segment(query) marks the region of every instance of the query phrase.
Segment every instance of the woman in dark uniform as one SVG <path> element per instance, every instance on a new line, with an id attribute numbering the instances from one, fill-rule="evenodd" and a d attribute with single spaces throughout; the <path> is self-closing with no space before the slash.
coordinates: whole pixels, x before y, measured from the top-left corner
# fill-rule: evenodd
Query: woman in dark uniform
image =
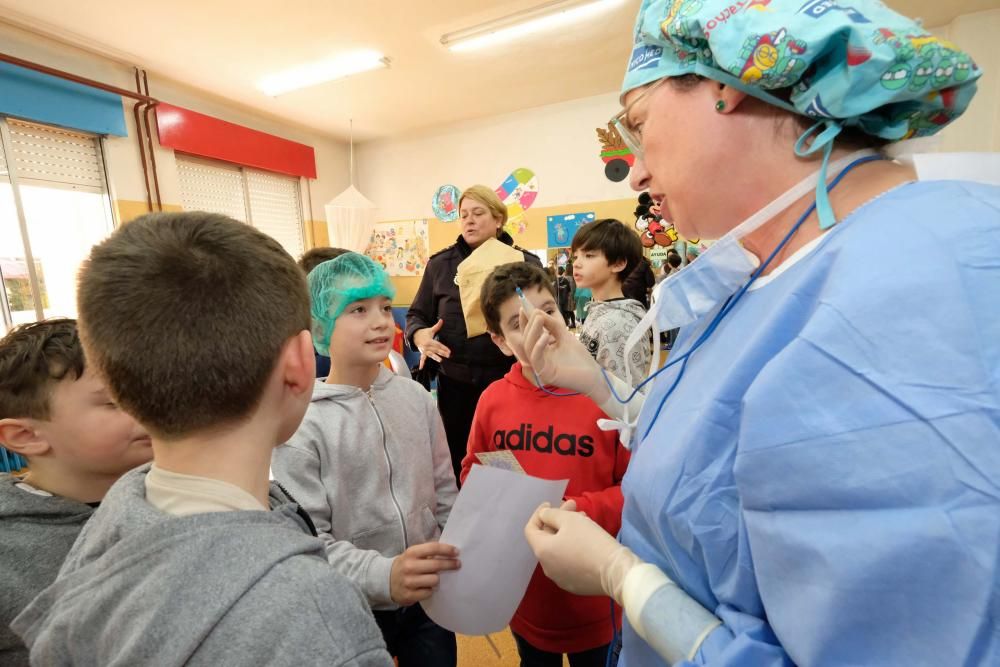
<path id="1" fill-rule="evenodd" d="M 468 338 L 458 287 L 455 281 L 458 265 L 490 237 L 513 246 L 513 239 L 502 229 L 507 217 L 507 209 L 491 188 L 477 184 L 463 192 L 459 204 L 461 232 L 454 244 L 431 256 L 420 285 L 406 318 L 406 338 L 411 348 L 421 351 L 421 365 L 427 357 L 441 363 L 438 378 L 438 407 L 443 421 L 457 479 L 479 396 L 490 383 L 502 377 L 512 366 L 513 358 L 504 356 L 486 333 Z M 523 252 L 525 261 L 541 266 L 541 261 L 529 252 L 517 247 Z"/>

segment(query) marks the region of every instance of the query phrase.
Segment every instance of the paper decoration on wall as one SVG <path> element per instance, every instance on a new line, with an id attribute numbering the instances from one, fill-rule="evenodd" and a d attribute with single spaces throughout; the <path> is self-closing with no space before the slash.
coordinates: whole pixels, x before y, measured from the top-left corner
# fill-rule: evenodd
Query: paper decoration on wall
<path id="1" fill-rule="evenodd" d="M 649 259 L 654 270 L 659 269 L 663 266 L 666 261 L 668 252 L 668 248 L 663 246 L 656 246 L 651 248 L 649 254 Z"/>
<path id="2" fill-rule="evenodd" d="M 556 265 L 559 267 L 567 267 L 570 263 L 570 252 L 568 248 L 563 248 L 558 250 L 556 254 Z"/>
<path id="3" fill-rule="evenodd" d="M 456 186 L 448 184 L 449 185 L 443 185 L 437 189 L 432 200 L 432 210 L 436 217 L 443 222 L 452 222 L 458 219 L 459 213 L 458 206 L 460 195 L 460 191 Z"/>
<path id="4" fill-rule="evenodd" d="M 386 222 L 376 224 L 366 254 L 382 264 L 390 276 L 422 276 L 427 263 L 429 252 L 427 220 L 409 221 Z"/>
<path id="5" fill-rule="evenodd" d="M 526 168 L 518 168 L 508 175 L 501 185 L 495 190 L 498 196 L 507 207 L 508 211 L 508 220 L 504 228 L 510 235 L 516 233 L 523 234 L 526 230 L 525 212 L 533 204 L 538 194 L 538 183 L 534 172 Z"/>
<path id="6" fill-rule="evenodd" d="M 650 248 L 654 246 L 666 247 L 671 246 L 678 241 L 679 237 L 673 225 L 661 218 L 659 204 L 653 201 L 649 193 L 642 193 L 638 199 L 638 205 L 635 211 L 636 218 L 635 225 L 640 235 L 640 240 L 644 248 Z"/>
<path id="7" fill-rule="evenodd" d="M 602 128 L 596 128 L 597 135 L 602 147 L 600 156 L 605 165 L 605 174 L 608 179 L 614 182 L 619 182 L 626 179 L 635 161 L 635 157 L 626 145 L 619 132 L 612 122 L 608 122 L 606 130 Z"/>
<path id="8" fill-rule="evenodd" d="M 552 216 L 547 216 L 547 235 L 549 247 L 558 247 L 569 246 L 578 228 L 584 224 L 595 220 L 595 212 L 586 212 Z"/>

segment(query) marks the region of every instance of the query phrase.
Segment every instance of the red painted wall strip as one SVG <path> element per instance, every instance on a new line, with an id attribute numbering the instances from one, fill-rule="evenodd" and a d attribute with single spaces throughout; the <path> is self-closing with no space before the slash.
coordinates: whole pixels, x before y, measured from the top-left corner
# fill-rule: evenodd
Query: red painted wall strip
<path id="1" fill-rule="evenodd" d="M 178 151 L 298 177 L 316 178 L 315 152 L 312 147 L 248 128 L 189 110 L 161 102 L 156 108 L 157 127 L 160 144 Z"/>

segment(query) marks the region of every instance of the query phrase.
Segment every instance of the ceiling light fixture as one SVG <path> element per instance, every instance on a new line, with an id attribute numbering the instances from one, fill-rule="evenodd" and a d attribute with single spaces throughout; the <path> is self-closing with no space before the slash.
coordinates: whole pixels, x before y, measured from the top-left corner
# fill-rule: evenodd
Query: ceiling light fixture
<path id="1" fill-rule="evenodd" d="M 470 51 L 489 47 L 517 39 L 524 36 L 566 25 L 598 15 L 623 4 L 625 0 L 556 0 L 465 29 L 446 34 L 439 41 L 451 51 Z"/>
<path id="2" fill-rule="evenodd" d="M 257 88 L 267 95 L 274 97 L 289 92 L 380 68 L 389 67 L 391 60 L 378 51 L 368 49 L 345 53 L 322 60 L 304 64 L 261 78 L 257 83 Z"/>

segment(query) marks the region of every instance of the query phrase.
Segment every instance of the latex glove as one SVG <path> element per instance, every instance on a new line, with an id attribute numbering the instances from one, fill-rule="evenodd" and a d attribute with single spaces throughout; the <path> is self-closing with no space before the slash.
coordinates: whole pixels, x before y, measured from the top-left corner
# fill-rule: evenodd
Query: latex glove
<path id="1" fill-rule="evenodd" d="M 579 595 L 608 595 L 621 605 L 624 580 L 628 571 L 642 561 L 583 513 L 551 508 L 546 502 L 535 511 L 525 528 L 525 536 L 547 576 L 564 590 Z"/>
<path id="2" fill-rule="evenodd" d="M 449 348 L 435 338 L 445 322 L 440 318 L 437 323 L 431 327 L 417 330 L 414 334 L 413 341 L 415 345 L 421 354 L 418 368 L 422 370 L 428 357 L 440 363 L 443 358 L 449 358 L 451 353 Z"/>
<path id="3" fill-rule="evenodd" d="M 529 369 L 534 371 L 542 383 L 576 391 L 588 396 L 600 406 L 610 395 L 602 376 L 600 367 L 589 352 L 574 334 L 570 332 L 561 316 L 549 314 L 534 308 L 530 314 L 521 309 L 519 326 L 524 333 L 522 345 L 529 362 Z"/>

